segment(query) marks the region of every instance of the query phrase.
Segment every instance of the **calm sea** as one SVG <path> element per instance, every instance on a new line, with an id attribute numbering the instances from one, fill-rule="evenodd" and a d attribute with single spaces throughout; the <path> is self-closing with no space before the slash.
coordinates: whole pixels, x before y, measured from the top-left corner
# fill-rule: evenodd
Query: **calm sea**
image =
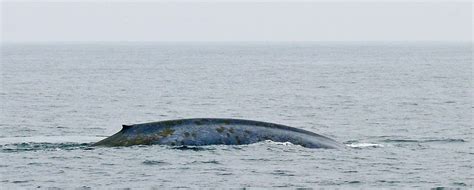
<path id="1" fill-rule="evenodd" d="M 24 188 L 141 188 L 145 189 L 226 187 L 233 188 L 378 188 L 473 188 L 474 178 L 474 159 L 472 113 L 472 43 L 383 43 L 88 43 L 66 44 L 3 44 L 1 49 L 0 184 L 1 189 Z M 350 147 L 345 150 L 309 149 L 286 143 L 261 142 L 257 144 L 237 146 L 212 146 L 184 149 L 162 146 L 139 146 L 115 148 L 95 148 L 88 145 L 121 130 L 121 125 L 163 120 L 196 117 L 218 117 L 250 119 L 278 123 L 304 129 L 336 139 Z"/>

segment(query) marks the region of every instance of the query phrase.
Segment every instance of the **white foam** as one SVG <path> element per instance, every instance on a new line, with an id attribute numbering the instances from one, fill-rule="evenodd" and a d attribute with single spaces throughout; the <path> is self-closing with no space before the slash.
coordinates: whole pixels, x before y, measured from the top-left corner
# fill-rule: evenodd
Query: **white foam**
<path id="1" fill-rule="evenodd" d="M 354 143 L 350 144 L 347 144 L 347 146 L 355 148 L 359 148 L 372 147 L 383 147 L 385 146 L 381 144 L 369 143 Z"/>
<path id="2" fill-rule="evenodd" d="M 269 140 L 265 140 L 264 143 L 279 145 L 288 146 L 294 146 L 294 144 L 290 142 L 277 142 Z"/>

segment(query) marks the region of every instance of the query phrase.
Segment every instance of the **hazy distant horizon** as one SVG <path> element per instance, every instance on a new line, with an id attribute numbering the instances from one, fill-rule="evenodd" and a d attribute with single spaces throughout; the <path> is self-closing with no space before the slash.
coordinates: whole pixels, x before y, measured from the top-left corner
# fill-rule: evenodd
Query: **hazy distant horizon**
<path id="1" fill-rule="evenodd" d="M 394 44 L 392 45 L 401 44 L 459 44 L 474 44 L 474 41 L 0 41 L 0 44 L 6 45 L 10 44 L 14 45 L 15 44 L 53 44 L 51 45 L 58 44 L 72 44 L 70 45 L 77 44 L 207 44 L 205 43 L 212 44 L 280 44 L 278 43 L 285 44 L 293 43 L 296 44 L 360 44 L 372 44 L 376 45 L 381 44 Z"/>
<path id="2" fill-rule="evenodd" d="M 50 42 L 80 43 L 85 42 L 472 42 L 472 4 L 468 2 L 403 2 L 399 3 L 389 2 L 338 2 L 334 3 L 324 2 L 225 2 L 104 2 L 20 2 L 8 1 L 2 3 L 2 43 L 29 42 L 35 43 Z"/>

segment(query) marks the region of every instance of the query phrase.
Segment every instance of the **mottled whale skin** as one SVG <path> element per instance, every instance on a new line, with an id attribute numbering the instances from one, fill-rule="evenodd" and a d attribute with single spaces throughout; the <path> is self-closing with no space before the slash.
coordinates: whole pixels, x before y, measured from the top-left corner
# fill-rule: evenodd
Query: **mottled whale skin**
<path id="1" fill-rule="evenodd" d="M 265 122 L 237 119 L 215 118 L 194 118 L 192 119 L 187 119 L 171 120 L 131 125 L 123 125 L 122 130 L 115 134 L 94 144 L 94 146 L 121 146 L 144 145 L 152 145 L 191 146 L 214 145 L 222 144 L 227 145 L 234 145 L 249 144 L 267 140 L 278 142 L 287 142 L 309 148 L 341 148 L 345 146 L 331 139 L 312 132 L 283 125 Z"/>

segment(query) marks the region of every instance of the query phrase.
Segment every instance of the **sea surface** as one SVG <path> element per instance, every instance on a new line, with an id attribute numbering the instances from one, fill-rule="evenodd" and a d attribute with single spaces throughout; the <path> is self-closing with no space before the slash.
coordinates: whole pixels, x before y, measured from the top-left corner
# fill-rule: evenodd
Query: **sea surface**
<path id="1" fill-rule="evenodd" d="M 405 43 L 399 42 L 309 43 L 212 43 L 156 42 L 151 43 L 32 43 L 1 44 L 0 189 L 44 188 L 93 189 L 121 188 L 144 189 L 185 188 L 215 188 L 284 189 L 307 188 L 344 189 L 454 188 L 473 189 L 474 179 L 472 56 L 472 43 Z M 192 147 L 140 146 L 111 148 L 91 147 L 89 143 L 98 141 L 119 131 L 122 124 L 133 124 L 162 120 L 199 117 L 217 117 L 249 119 L 283 124 L 307 130 L 330 137 L 347 145 L 348 149 L 310 149 L 288 143 L 264 142 L 249 145 Z"/>

